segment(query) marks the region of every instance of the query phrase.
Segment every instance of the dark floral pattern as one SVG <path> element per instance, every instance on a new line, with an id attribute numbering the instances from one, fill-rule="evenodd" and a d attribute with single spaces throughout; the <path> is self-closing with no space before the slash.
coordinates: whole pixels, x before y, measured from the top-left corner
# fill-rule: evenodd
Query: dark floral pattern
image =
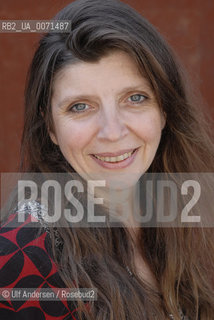
<path id="1" fill-rule="evenodd" d="M 59 275 L 56 267 L 48 251 L 49 236 L 46 230 L 39 232 L 39 228 L 34 226 L 36 222 L 31 222 L 31 216 L 28 216 L 26 221 L 21 224 L 17 222 L 17 214 L 12 214 L 7 221 L 0 229 L 0 288 L 37 288 L 40 290 L 47 288 L 64 288 L 66 287 Z M 78 318 L 74 303 L 72 303 L 73 307 L 71 309 L 71 301 L 57 299 L 53 301 L 40 301 L 26 300 L 22 301 L 14 300 L 6 300 L 0 301 L 0 319 L 3 320 L 41 320 L 45 319 L 49 320 L 56 319 L 77 320 Z"/>

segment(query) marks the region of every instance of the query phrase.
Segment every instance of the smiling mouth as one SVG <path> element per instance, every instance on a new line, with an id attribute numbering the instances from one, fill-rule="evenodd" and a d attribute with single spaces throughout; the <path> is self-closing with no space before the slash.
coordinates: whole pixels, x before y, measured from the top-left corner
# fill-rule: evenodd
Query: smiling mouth
<path id="1" fill-rule="evenodd" d="M 133 149 L 133 151 L 124 153 L 124 154 L 118 156 L 110 157 L 111 156 L 104 157 L 96 155 L 92 155 L 96 158 L 104 162 L 114 163 L 119 162 L 120 162 L 129 158 L 134 153 L 136 149 Z"/>

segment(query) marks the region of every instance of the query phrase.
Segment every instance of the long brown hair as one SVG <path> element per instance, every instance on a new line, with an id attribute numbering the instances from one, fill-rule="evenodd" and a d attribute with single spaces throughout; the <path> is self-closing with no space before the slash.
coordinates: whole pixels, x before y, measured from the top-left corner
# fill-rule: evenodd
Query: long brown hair
<path id="1" fill-rule="evenodd" d="M 49 33 L 43 36 L 33 59 L 29 73 L 26 91 L 25 122 L 22 143 L 22 170 L 33 172 L 62 172 L 73 171 L 62 155 L 59 148 L 50 139 L 48 129 L 53 128 L 51 109 L 52 84 L 57 73 L 67 65 L 80 61 L 95 62 L 112 50 L 121 50 L 127 52 L 136 62 L 144 76 L 148 79 L 153 89 L 160 107 L 166 115 L 166 125 L 154 160 L 148 172 L 213 172 L 214 147 L 207 129 L 208 127 L 197 105 L 192 102 L 182 71 L 172 51 L 152 25 L 132 8 L 122 2 L 111 0 L 79 0 L 70 4 L 58 13 L 55 19 L 71 21 L 71 33 Z M 87 229 L 57 227 L 63 244 L 60 254 L 54 247 L 54 233 L 51 232 L 54 256 L 61 276 L 68 288 L 74 286 L 74 282 L 80 287 L 98 287 L 98 301 L 91 303 L 89 312 L 83 303 L 78 302 L 80 317 L 84 314 L 87 319 L 130 319 L 134 320 L 145 319 L 165 319 L 168 314 L 173 314 L 175 320 L 179 319 L 178 307 L 185 311 L 190 319 L 212 320 L 214 315 L 213 287 L 211 282 L 214 269 L 214 248 L 210 230 L 191 228 L 146 228 L 142 230 L 138 240 L 142 253 L 159 284 L 159 292 L 151 288 L 138 277 L 133 260 L 133 246 L 129 234 L 125 228 Z M 124 266 L 128 266 L 136 277 L 130 277 Z"/>

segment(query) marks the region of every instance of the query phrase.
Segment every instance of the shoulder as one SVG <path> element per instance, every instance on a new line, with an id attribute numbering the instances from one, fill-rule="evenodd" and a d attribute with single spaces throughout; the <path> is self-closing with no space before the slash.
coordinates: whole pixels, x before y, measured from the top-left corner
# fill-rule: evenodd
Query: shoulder
<path id="1" fill-rule="evenodd" d="M 29 266 L 31 261 L 27 258 L 33 257 L 36 264 L 36 259 L 43 261 L 44 255 L 51 259 L 50 243 L 48 234 L 45 229 L 41 224 L 38 218 L 35 218 L 31 213 L 26 211 L 25 218 L 20 220 L 19 212 L 16 212 L 10 215 L 7 220 L 3 223 L 0 229 L 0 249 L 1 263 L 0 261 L 1 272 L 5 266 L 12 268 L 15 270 L 24 268 L 24 260 Z M 15 263 L 11 264 L 11 261 L 16 263 L 16 269 L 14 264 Z M 13 278 L 9 281 L 12 283 Z M 33 272 L 36 272 L 33 267 Z M 48 264 L 46 260 L 46 262 L 49 266 L 50 260 Z M 7 282 L 5 280 L 5 285 Z"/>
<path id="2" fill-rule="evenodd" d="M 7 221 L 0 227 L 0 319 L 22 319 L 26 318 L 37 319 L 59 319 L 66 317 L 66 319 L 76 319 L 68 317 L 75 312 L 74 305 L 69 305 L 66 301 L 62 301 L 58 299 L 54 301 L 35 301 L 26 298 L 20 301 L 15 296 L 15 292 L 18 295 L 19 288 L 36 288 L 38 292 L 40 289 L 66 288 L 58 273 L 56 266 L 52 258 L 49 233 L 36 216 L 28 212 L 23 223 L 18 222 L 18 212 L 10 215 Z M 10 292 L 9 296 L 4 297 L 5 293 Z M 14 296 L 12 299 L 12 291 Z"/>

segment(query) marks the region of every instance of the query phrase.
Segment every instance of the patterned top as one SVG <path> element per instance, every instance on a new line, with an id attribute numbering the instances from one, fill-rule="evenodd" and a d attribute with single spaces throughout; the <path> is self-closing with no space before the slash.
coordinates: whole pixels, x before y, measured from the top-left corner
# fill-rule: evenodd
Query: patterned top
<path id="1" fill-rule="evenodd" d="M 38 290 L 49 288 L 66 288 L 57 271 L 56 266 L 53 261 L 50 248 L 50 241 L 48 233 L 44 230 L 38 235 L 38 225 L 35 229 L 35 222 L 31 222 L 30 215 L 25 222 L 17 227 L 17 214 L 12 214 L 9 219 L 0 230 L 0 288 L 38 288 Z M 28 299 L 20 301 L 13 299 L 4 298 L 0 298 L 0 319 L 15 320 L 19 319 L 42 320 L 59 320 L 63 319 L 66 320 L 70 319 L 74 320 L 78 320 L 77 311 L 73 301 L 61 300 L 56 298 L 54 301 L 39 301 Z M 5 296 L 5 289 L 1 291 L 2 296 Z"/>
<path id="2" fill-rule="evenodd" d="M 21 301 L 5 297 L 5 289 L 18 288 L 38 288 L 38 290 L 60 288 L 66 288 L 66 287 L 59 275 L 55 264 L 52 257 L 48 227 L 42 218 L 42 210 L 40 204 L 33 202 L 26 203 L 19 209 L 27 214 L 27 218 L 24 223 L 17 222 L 17 213 L 10 215 L 9 219 L 4 223 L 0 229 L 0 319 L 20 319 L 41 320 L 46 319 L 50 320 L 54 319 L 57 320 L 61 319 L 68 320 L 78 320 L 77 309 L 75 305 L 75 301 L 72 301 L 56 298 L 52 301 L 26 299 Z M 188 320 L 188 319 L 180 310 L 181 320 Z M 56 245 L 61 243 L 58 235 L 56 231 Z M 43 230 L 38 232 L 42 222 Z M 169 319 L 174 319 L 173 315 L 169 315 Z"/>

